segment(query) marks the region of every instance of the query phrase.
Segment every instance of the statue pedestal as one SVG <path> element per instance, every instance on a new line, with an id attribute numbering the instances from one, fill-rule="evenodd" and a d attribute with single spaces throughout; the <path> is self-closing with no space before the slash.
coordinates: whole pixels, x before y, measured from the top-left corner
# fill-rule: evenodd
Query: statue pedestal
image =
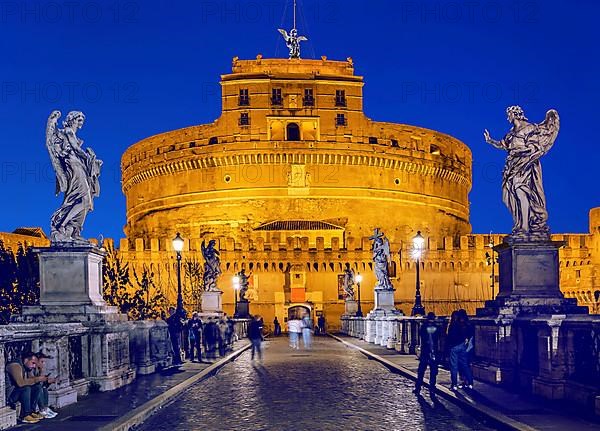
<path id="1" fill-rule="evenodd" d="M 247 301 L 238 301 L 236 305 L 236 308 L 234 316 L 236 318 L 248 318 L 250 317 L 249 306 L 249 302 Z"/>
<path id="2" fill-rule="evenodd" d="M 346 300 L 345 303 L 345 312 L 344 314 L 348 316 L 356 316 L 357 310 L 358 312 L 358 302 L 355 300 Z"/>
<path id="3" fill-rule="evenodd" d="M 394 290 L 388 290 L 374 289 L 375 299 L 375 308 L 373 309 L 367 314 L 365 322 L 365 341 L 379 343 L 382 335 L 382 322 L 381 318 L 388 316 L 404 315 L 403 313 L 395 308 L 394 295 Z"/>
<path id="4" fill-rule="evenodd" d="M 107 305 L 102 296 L 102 264 L 106 252 L 92 245 L 87 246 L 67 247 L 55 246 L 33 249 L 39 256 L 40 286 L 40 305 L 23 307 L 22 314 L 14 317 L 13 322 L 43 324 L 48 328 L 59 325 L 80 323 L 84 330 L 80 333 L 71 328 L 68 332 L 69 336 L 57 341 L 51 338 L 40 345 L 46 352 L 58 348 L 59 365 L 68 367 L 70 357 L 81 358 L 80 377 L 72 381 L 68 380 L 50 392 L 52 403 L 60 407 L 77 401 L 78 386 L 84 387 L 81 392 L 86 392 L 90 381 L 97 383 L 101 391 L 110 390 L 129 384 L 135 377 L 135 370 L 130 366 L 129 334 L 133 329 L 133 324 L 127 321 L 127 315 L 119 313 L 117 307 Z M 69 375 L 69 369 L 59 371 L 58 375 Z M 84 375 L 84 363 L 87 370 Z"/>
<path id="5" fill-rule="evenodd" d="M 64 305 L 82 306 L 80 305 L 106 306 L 102 293 L 102 263 L 106 253 L 98 248 L 91 245 L 87 247 L 59 247 L 55 246 L 44 248 L 37 248 L 33 251 L 38 253 L 39 259 L 40 281 L 40 305 L 45 306 Z"/>
<path id="6" fill-rule="evenodd" d="M 202 294 L 202 310 L 203 314 L 207 315 L 211 314 L 219 316 L 223 314 L 222 307 L 222 297 L 223 291 L 204 291 Z"/>
<path id="7" fill-rule="evenodd" d="M 565 243 L 558 241 L 546 241 L 526 242 L 514 241 L 510 244 L 504 243 L 493 247 L 498 253 L 500 290 L 495 300 L 486 301 L 485 308 L 477 310 L 477 316 L 487 316 L 498 315 L 511 316 L 533 314 L 580 314 L 587 313 L 587 307 L 577 306 L 576 300 L 572 298 L 565 298 L 559 288 L 559 268 L 558 251 Z"/>
<path id="8" fill-rule="evenodd" d="M 35 248 L 34 252 L 38 253 L 39 259 L 40 285 L 40 306 L 23 306 L 22 314 L 13 318 L 14 322 L 31 323 L 103 322 L 120 322 L 127 321 L 127 316 L 118 312 L 117 307 L 107 305 L 102 296 L 102 263 L 106 253 L 102 250 L 91 245 L 87 247 L 57 247 Z"/>
<path id="9" fill-rule="evenodd" d="M 394 290 L 386 290 L 374 289 L 374 303 L 375 307 L 369 314 L 376 312 L 380 315 L 385 315 L 389 313 L 395 314 L 399 312 L 395 307 Z"/>

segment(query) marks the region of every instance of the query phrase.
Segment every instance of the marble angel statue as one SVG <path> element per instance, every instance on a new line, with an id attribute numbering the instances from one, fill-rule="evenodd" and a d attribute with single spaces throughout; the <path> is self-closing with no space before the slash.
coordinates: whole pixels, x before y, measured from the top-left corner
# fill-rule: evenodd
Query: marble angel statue
<path id="1" fill-rule="evenodd" d="M 99 178 L 102 161 L 98 159 L 91 148 L 83 149 L 83 140 L 77 136 L 77 132 L 82 127 L 86 117 L 81 111 L 70 111 L 63 123 L 63 128 L 57 128 L 57 122 L 61 115 L 61 111 L 55 110 L 50 115 L 47 122 L 46 135 L 46 144 L 56 176 L 56 194 L 63 193 L 64 197 L 62 205 L 55 211 L 51 218 L 51 245 L 87 246 L 91 244 L 80 235 L 88 212 L 93 211 L 93 199 L 100 194 Z"/>
<path id="2" fill-rule="evenodd" d="M 374 271 L 377 279 L 377 283 L 374 289 L 383 290 L 394 290 L 389 277 L 388 263 L 391 257 L 390 252 L 390 247 L 389 242 L 383 233 L 376 227 L 374 234 L 369 239 L 373 241 L 372 248 L 372 256 L 374 264 Z"/>
<path id="3" fill-rule="evenodd" d="M 203 282 L 205 291 L 218 291 L 217 284 L 217 280 L 221 273 L 219 251 L 215 248 L 216 240 L 210 240 L 207 247 L 205 240 L 202 242 L 201 247 L 202 254 L 205 260 L 204 267 Z"/>
<path id="4" fill-rule="evenodd" d="M 246 296 L 249 286 L 249 278 L 244 269 L 243 269 L 236 274 L 239 278 L 239 302 L 248 302 L 248 298 Z"/>
<path id="5" fill-rule="evenodd" d="M 354 301 L 354 293 L 355 275 L 353 270 L 351 269 L 349 264 L 347 263 L 344 271 L 343 288 L 346 295 L 345 300 L 350 301 Z"/>
<path id="6" fill-rule="evenodd" d="M 497 141 L 492 138 L 487 129 L 483 132 L 486 142 L 497 148 L 507 151 L 507 156 L 503 173 L 502 186 L 503 201 L 512 214 L 514 224 L 511 237 L 517 240 L 549 240 L 549 228 L 547 224 L 548 215 L 542 181 L 542 172 L 540 158 L 550 150 L 557 136 L 560 125 L 558 112 L 552 109 L 547 112 L 544 121 L 538 124 L 529 122 L 520 106 L 511 106 L 506 110 L 509 121 L 513 126 L 502 140 Z"/>

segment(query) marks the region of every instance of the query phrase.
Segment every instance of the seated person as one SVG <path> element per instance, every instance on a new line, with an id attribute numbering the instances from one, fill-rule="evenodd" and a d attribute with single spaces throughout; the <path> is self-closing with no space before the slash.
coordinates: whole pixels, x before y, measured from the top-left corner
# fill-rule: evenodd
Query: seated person
<path id="1" fill-rule="evenodd" d="M 25 423 L 36 423 L 43 419 L 43 416 L 34 412 L 33 407 L 39 398 L 41 386 L 37 384 L 43 382 L 49 381 L 47 376 L 33 376 L 29 374 L 37 367 L 38 358 L 33 352 L 27 352 L 22 355 L 22 360 L 16 359 L 9 362 L 6 366 L 7 404 L 15 404 L 17 401 L 21 403 L 21 415 L 20 420 Z"/>
<path id="2" fill-rule="evenodd" d="M 48 377 L 47 381 L 38 383 L 36 384 L 41 386 L 39 396 L 34 406 L 34 410 L 46 418 L 53 418 L 59 414 L 49 408 L 49 396 L 48 389 L 49 385 L 54 383 L 58 380 L 56 378 Z M 42 376 L 46 375 L 45 370 L 45 359 L 50 359 L 52 358 L 41 351 L 35 354 L 38 359 L 37 367 L 33 370 L 32 375 L 35 376 Z"/>

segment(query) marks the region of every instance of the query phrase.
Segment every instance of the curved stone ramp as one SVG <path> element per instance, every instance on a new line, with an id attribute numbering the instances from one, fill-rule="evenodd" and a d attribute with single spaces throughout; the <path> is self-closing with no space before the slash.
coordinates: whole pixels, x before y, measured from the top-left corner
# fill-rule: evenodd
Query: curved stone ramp
<path id="1" fill-rule="evenodd" d="M 222 359 L 216 362 L 200 372 L 171 388 L 162 394 L 143 404 L 116 420 L 111 422 L 99 429 L 99 431 L 128 431 L 134 427 L 141 424 L 156 412 L 172 403 L 189 388 L 198 382 L 217 373 L 222 367 L 238 358 L 238 357 L 252 346 L 248 343 L 243 346 Z"/>
<path id="2" fill-rule="evenodd" d="M 535 431 L 537 429 L 507 416 L 489 407 L 473 403 L 464 397 L 458 396 L 452 390 L 440 385 L 436 385 L 436 393 L 445 399 L 457 405 L 470 413 L 484 417 L 489 420 L 496 426 L 502 429 L 513 431 Z M 416 373 L 406 368 L 400 366 L 376 354 L 332 334 L 327 334 L 332 338 L 349 347 L 356 349 L 369 358 L 378 361 L 392 371 L 412 380 L 416 381 L 417 377 Z M 424 379 L 424 390 L 429 383 L 428 379 Z M 426 375 L 429 374 L 427 369 Z"/>

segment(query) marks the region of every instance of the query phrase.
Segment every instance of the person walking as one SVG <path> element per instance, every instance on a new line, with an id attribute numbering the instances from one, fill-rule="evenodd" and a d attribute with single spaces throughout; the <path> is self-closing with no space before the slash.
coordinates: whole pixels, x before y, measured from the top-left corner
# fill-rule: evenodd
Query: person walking
<path id="1" fill-rule="evenodd" d="M 235 322 L 231 317 L 227 316 L 227 328 L 228 326 L 227 335 L 227 345 L 228 350 L 233 350 L 233 346 L 235 331 Z"/>
<path id="2" fill-rule="evenodd" d="M 318 318 L 318 322 L 317 320 L 319 331 L 319 335 L 325 335 L 325 318 L 323 314 L 321 314 Z"/>
<path id="3" fill-rule="evenodd" d="M 299 349 L 299 338 L 302 331 L 302 322 L 294 315 L 288 322 L 288 329 L 290 344 L 291 349 Z"/>
<path id="4" fill-rule="evenodd" d="M 281 327 L 280 322 L 279 322 L 277 317 L 275 317 L 273 322 L 274 326 L 274 336 L 278 336 L 281 335 Z"/>
<path id="5" fill-rule="evenodd" d="M 218 323 L 218 342 L 219 356 L 222 357 L 226 355 L 228 343 L 227 342 L 228 336 L 228 332 L 229 328 L 224 318 L 221 318 Z"/>
<path id="6" fill-rule="evenodd" d="M 251 355 L 251 359 L 254 360 L 255 352 L 259 353 L 258 354 L 258 359 L 262 362 L 262 344 L 263 338 L 262 331 L 263 327 L 259 316 L 255 315 L 251 321 L 248 326 L 248 336 L 251 342 L 252 346 Z"/>
<path id="7" fill-rule="evenodd" d="M 168 330 L 172 345 L 173 353 L 173 364 L 178 365 L 182 364 L 180 343 L 180 339 L 183 327 L 181 316 L 176 311 L 175 307 L 169 307 L 169 317 L 167 318 Z"/>
<path id="8" fill-rule="evenodd" d="M 415 388 L 413 391 L 416 395 L 420 395 L 420 391 L 423 384 L 424 376 L 428 365 L 430 369 L 429 387 L 430 395 L 433 400 L 436 395 L 435 388 L 438 371 L 439 357 L 438 347 L 439 339 L 439 329 L 435 323 L 436 316 L 434 312 L 429 312 L 425 320 L 422 324 L 420 330 L 421 350 L 419 358 L 419 363 Z"/>
<path id="9" fill-rule="evenodd" d="M 195 352 L 197 352 L 197 358 L 198 362 L 202 362 L 202 352 L 201 348 L 202 342 L 203 324 L 197 312 L 194 312 L 191 319 L 188 322 L 188 329 L 190 340 L 190 349 L 189 356 L 191 361 L 193 362 L 195 357 Z"/>
<path id="10" fill-rule="evenodd" d="M 207 360 L 212 360 L 216 359 L 216 345 L 218 341 L 219 331 L 215 319 L 211 317 L 208 321 L 204 328 L 204 332 L 205 348 Z"/>
<path id="11" fill-rule="evenodd" d="M 312 321 L 310 318 L 309 314 L 305 312 L 302 318 L 302 332 L 303 344 L 305 349 L 311 349 L 312 345 L 312 336 L 313 328 Z"/>
<path id="12" fill-rule="evenodd" d="M 448 332 L 446 341 L 449 351 L 451 382 L 451 389 L 455 391 L 463 387 L 463 385 L 458 385 L 458 373 L 460 372 L 465 381 L 467 388 L 473 389 L 473 377 L 470 369 L 468 365 L 468 347 L 472 340 L 472 334 L 467 319 L 465 319 L 466 313 L 456 311 L 451 314 L 451 320 L 448 327 Z"/>

